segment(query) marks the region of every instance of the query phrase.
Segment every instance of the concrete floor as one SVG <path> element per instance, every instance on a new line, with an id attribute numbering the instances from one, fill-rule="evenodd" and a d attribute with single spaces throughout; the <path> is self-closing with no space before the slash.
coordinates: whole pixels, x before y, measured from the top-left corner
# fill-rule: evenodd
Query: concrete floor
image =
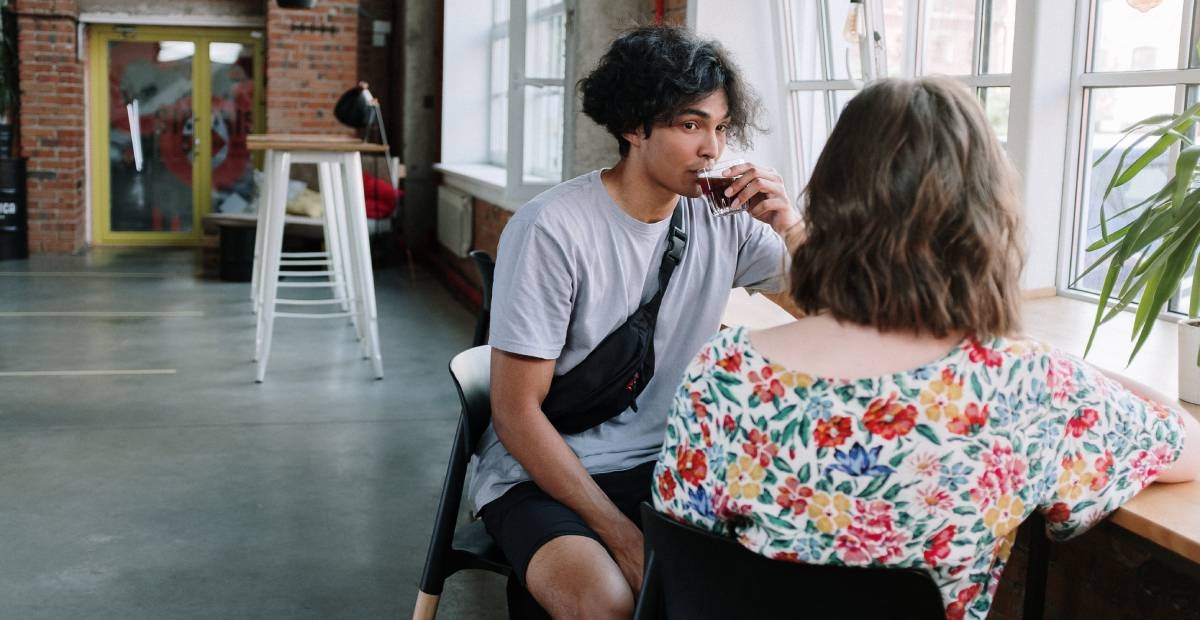
<path id="1" fill-rule="evenodd" d="M 369 363 L 358 358 L 352 328 L 339 321 L 279 320 L 265 384 L 254 384 L 251 361 L 255 324 L 248 297 L 249 284 L 196 279 L 196 254 L 189 250 L 95 250 L 83 256 L 39 256 L 27 261 L 0 261 L 0 618 L 393 618 L 410 616 L 459 406 L 445 367 L 451 355 L 470 345 L 474 316 L 420 269 L 414 283 L 403 269 L 377 270 L 376 279 L 385 379 L 374 381 Z M 504 618 L 504 580 L 489 574 L 460 573 L 447 582 L 440 618 Z M 29 371 L 174 370 L 173 374 L 109 375 L 15 374 Z M 149 316 L 46 316 L 38 312 L 168 313 Z"/>

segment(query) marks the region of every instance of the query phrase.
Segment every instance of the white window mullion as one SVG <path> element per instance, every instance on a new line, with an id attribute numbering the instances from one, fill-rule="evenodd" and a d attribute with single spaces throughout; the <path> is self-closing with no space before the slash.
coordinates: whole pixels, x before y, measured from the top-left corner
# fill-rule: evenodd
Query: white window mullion
<path id="1" fill-rule="evenodd" d="M 982 75 L 985 58 L 984 42 L 988 36 L 988 23 L 990 19 L 990 0 L 975 0 L 974 33 L 972 51 L 971 71 L 974 76 Z"/>
<path id="2" fill-rule="evenodd" d="M 1184 26 L 1181 30 L 1179 56 L 1177 66 L 1187 68 L 1191 66 L 1189 62 L 1191 54 L 1195 51 L 1194 45 L 1196 44 L 1198 31 L 1197 20 L 1197 11 L 1195 6 L 1195 2 L 1183 2 L 1183 13 L 1181 22 Z"/>
<path id="3" fill-rule="evenodd" d="M 1005 87 L 1012 85 L 1012 74 L 987 74 L 985 75 L 959 76 L 949 76 L 954 79 L 961 82 L 970 87 L 975 88 L 982 88 Z"/>
<path id="4" fill-rule="evenodd" d="M 802 81 L 791 81 L 786 83 L 786 88 L 791 91 L 810 91 L 839 90 L 857 90 L 861 85 L 858 81 L 852 80 L 828 80 L 816 81 L 804 80 Z"/>
<path id="5" fill-rule="evenodd" d="M 1200 69 L 1172 69 L 1170 70 L 1153 70 L 1089 73 L 1084 73 L 1080 78 L 1080 84 L 1085 88 L 1128 87 L 1163 86 L 1173 86 L 1180 83 L 1200 83 Z"/>
<path id="6" fill-rule="evenodd" d="M 1079 271 L 1080 254 L 1075 251 L 1082 243 L 1085 200 L 1090 161 L 1086 154 L 1087 142 L 1086 129 L 1089 123 L 1087 111 L 1090 107 L 1090 93 L 1083 85 L 1083 79 L 1093 64 L 1089 52 L 1095 40 L 1095 0 L 1078 2 L 1076 9 L 1076 26 L 1073 39 L 1071 82 L 1066 159 L 1064 169 L 1065 175 L 1062 206 L 1060 216 L 1060 233 L 1056 279 L 1056 287 L 1060 293 L 1070 290 Z"/>
<path id="7" fill-rule="evenodd" d="M 523 180 L 524 156 L 524 106 L 526 15 L 526 0 L 510 0 L 509 40 L 508 141 L 506 164 L 506 182 L 509 189 L 520 187 Z"/>
<path id="8" fill-rule="evenodd" d="M 928 24 L 928 0 L 917 0 L 917 10 L 912 18 L 915 22 L 913 25 L 914 30 L 913 43 L 913 73 L 910 77 L 916 77 L 924 74 L 925 68 L 923 51 Z"/>
<path id="9" fill-rule="evenodd" d="M 832 41 L 831 31 L 833 27 L 829 19 L 828 0 L 820 0 L 817 4 L 817 20 L 820 32 L 818 36 L 820 47 L 819 55 L 821 59 L 822 77 L 826 80 L 832 80 L 836 74 L 833 53 L 834 48 Z"/>

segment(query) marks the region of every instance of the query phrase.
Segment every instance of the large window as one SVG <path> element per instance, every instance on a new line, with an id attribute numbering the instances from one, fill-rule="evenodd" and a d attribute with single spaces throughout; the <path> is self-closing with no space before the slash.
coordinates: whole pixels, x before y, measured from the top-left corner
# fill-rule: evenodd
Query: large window
<path id="1" fill-rule="evenodd" d="M 564 0 L 449 0 L 445 3 L 443 107 L 442 162 L 437 165 L 451 183 L 489 202 L 513 208 L 562 179 L 566 98 L 567 13 Z"/>
<path id="2" fill-rule="evenodd" d="M 519 167 L 525 181 L 546 183 L 560 180 L 562 172 L 562 135 L 564 112 L 565 43 L 565 13 L 563 0 L 493 0 L 493 14 L 490 40 L 489 87 L 489 162 L 504 168 L 515 164 L 509 150 L 511 113 L 517 115 L 515 126 L 523 129 L 514 145 L 521 146 L 522 156 Z M 524 72 L 510 74 L 509 66 L 520 66 L 524 60 Z M 513 23 L 509 16 L 513 10 L 526 18 Z M 510 45 L 510 41 L 522 39 L 525 45 Z"/>
<path id="3" fill-rule="evenodd" d="M 806 181 L 841 109 L 866 80 L 884 76 L 949 75 L 975 91 L 984 105 L 994 128 L 1003 141 L 1007 135 L 1016 0 L 866 0 L 857 3 L 846 0 L 778 0 L 784 41 L 784 68 L 787 87 L 788 113 L 797 177 Z"/>
<path id="4" fill-rule="evenodd" d="M 1119 158 L 1109 156 L 1098 166 L 1093 165 L 1107 149 L 1119 140 L 1124 130 L 1143 118 L 1172 111 L 1179 112 L 1195 101 L 1200 78 L 1200 67 L 1195 50 L 1199 16 L 1192 0 L 1092 0 L 1080 3 L 1077 55 L 1073 89 L 1077 141 L 1074 171 L 1074 224 L 1062 240 L 1071 247 L 1068 285 L 1075 290 L 1095 293 L 1103 281 L 1105 269 L 1100 267 L 1080 279 L 1080 275 L 1098 253 L 1088 253 L 1086 247 L 1100 238 L 1101 199 Z M 1109 217 L 1120 213 L 1116 222 L 1129 221 L 1141 211 L 1140 203 L 1166 183 L 1175 164 L 1176 151 L 1154 161 L 1132 182 L 1114 189 L 1102 207 Z M 1145 141 L 1128 159 L 1136 159 L 1153 141 Z M 1179 311 L 1178 298 L 1170 304 L 1169 309 Z"/>

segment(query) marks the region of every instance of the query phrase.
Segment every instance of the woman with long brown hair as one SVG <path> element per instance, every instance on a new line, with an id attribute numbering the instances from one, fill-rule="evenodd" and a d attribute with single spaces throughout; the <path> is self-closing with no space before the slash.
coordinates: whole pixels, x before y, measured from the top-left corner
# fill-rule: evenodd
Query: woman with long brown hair
<path id="1" fill-rule="evenodd" d="M 1020 335 L 1021 218 L 1012 168 L 976 100 L 961 85 L 946 79 L 883 80 L 867 87 L 846 106 L 806 187 L 805 239 L 793 256 L 791 296 L 807 317 L 760 332 L 724 330 L 702 349 L 679 389 L 655 476 L 654 505 L 670 516 L 708 529 L 734 532 L 745 547 L 770 557 L 810 563 L 919 568 L 928 571 L 941 588 L 948 618 L 985 617 L 1019 524 L 1035 510 L 1043 511 L 1054 535 L 1064 538 L 1079 534 L 1153 481 L 1188 481 L 1200 470 L 1197 421 L 1167 405 L 1161 395 Z"/>

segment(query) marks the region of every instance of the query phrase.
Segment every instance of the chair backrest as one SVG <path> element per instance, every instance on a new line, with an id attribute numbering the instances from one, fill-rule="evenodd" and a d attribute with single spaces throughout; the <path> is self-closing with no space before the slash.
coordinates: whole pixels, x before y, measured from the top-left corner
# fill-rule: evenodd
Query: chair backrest
<path id="1" fill-rule="evenodd" d="M 449 367 L 462 404 L 462 416 L 466 424 L 467 434 L 467 456 L 475 451 L 478 442 L 491 419 L 490 390 L 490 370 L 491 346 L 483 345 L 471 348 L 456 355 L 451 361 Z"/>
<path id="2" fill-rule="evenodd" d="M 495 263 L 491 256 L 486 252 L 479 250 L 472 250 L 469 254 L 470 258 L 474 261 L 479 271 L 481 277 L 482 309 L 490 311 L 490 306 L 494 276 Z"/>
<path id="3" fill-rule="evenodd" d="M 478 250 L 472 250 L 469 255 L 476 265 L 480 275 L 482 299 L 474 336 L 473 346 L 485 345 L 490 327 L 490 310 L 493 286 L 495 264 L 492 258 L 488 253 Z"/>
<path id="4" fill-rule="evenodd" d="M 696 619 L 711 618 L 867 618 L 871 620 L 933 618 L 945 618 L 940 591 L 930 576 L 917 570 L 811 565 L 769 559 L 744 548 L 735 540 L 679 523 L 643 504 L 642 517 L 646 548 L 645 579 L 635 618 L 659 617 Z"/>

